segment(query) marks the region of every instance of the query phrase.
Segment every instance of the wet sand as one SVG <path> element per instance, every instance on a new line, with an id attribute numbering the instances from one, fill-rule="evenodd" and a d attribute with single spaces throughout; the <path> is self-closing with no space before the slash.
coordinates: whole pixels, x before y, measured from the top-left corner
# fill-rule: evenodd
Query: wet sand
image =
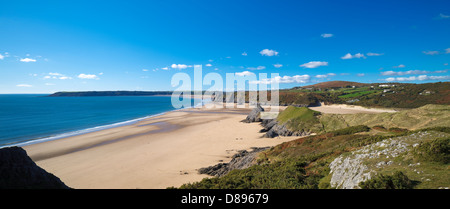
<path id="1" fill-rule="evenodd" d="M 283 142 L 292 140 L 299 137 L 261 138 L 264 133 L 259 133 L 261 126 L 257 123 L 241 123 L 252 109 L 189 109 L 169 112 L 134 124 L 62 139 L 30 145 L 24 147 L 32 159 L 41 167 L 57 176 L 70 187 L 77 188 L 166 188 L 172 186 L 179 186 L 185 183 L 198 181 L 209 176 L 197 174 L 197 169 L 229 161 L 231 156 L 239 150 L 248 150 L 252 147 L 259 147 L 274 146 Z"/>

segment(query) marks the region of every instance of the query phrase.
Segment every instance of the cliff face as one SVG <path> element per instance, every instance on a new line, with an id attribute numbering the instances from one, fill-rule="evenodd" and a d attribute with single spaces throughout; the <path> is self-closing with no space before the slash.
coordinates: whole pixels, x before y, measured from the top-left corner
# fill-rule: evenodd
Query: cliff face
<path id="1" fill-rule="evenodd" d="M 71 189 L 63 183 L 59 178 L 41 168 L 35 164 L 32 160 L 27 154 L 25 150 L 19 147 L 9 147 L 0 149 L 0 189 Z"/>

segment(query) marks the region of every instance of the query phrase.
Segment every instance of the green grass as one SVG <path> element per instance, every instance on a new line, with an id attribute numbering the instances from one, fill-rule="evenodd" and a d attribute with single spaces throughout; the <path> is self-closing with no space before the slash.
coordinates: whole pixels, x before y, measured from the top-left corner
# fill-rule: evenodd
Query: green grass
<path id="1" fill-rule="evenodd" d="M 285 124 L 290 131 L 305 130 L 311 131 L 316 133 L 322 131 L 322 126 L 317 118 L 320 114 L 320 112 L 312 110 L 306 107 L 298 107 L 290 106 L 280 113 L 277 118 L 280 124 Z"/>
<path id="2" fill-rule="evenodd" d="M 415 130 L 424 128 L 441 126 L 444 127 L 450 127 L 450 105 L 427 105 L 422 107 L 414 109 L 401 111 L 393 113 L 363 114 L 364 113 L 354 114 L 346 114 L 342 115 L 336 114 L 325 114 L 321 115 L 320 120 L 325 131 L 332 131 L 351 126 L 362 125 L 366 125 L 370 127 L 377 126 L 382 126 L 387 129 L 392 128 L 397 128 Z"/>
<path id="3" fill-rule="evenodd" d="M 364 131 L 366 128 L 355 128 L 336 131 L 344 135 L 335 135 L 335 133 L 329 133 L 298 139 L 278 145 L 260 154 L 257 165 L 241 170 L 234 170 L 223 177 L 206 178 L 199 182 L 185 184 L 179 188 L 186 189 L 330 189 L 330 173 L 329 164 L 337 157 L 342 155 L 349 156 L 355 149 L 387 139 L 394 136 L 375 136 L 360 134 L 345 134 L 350 130 L 357 130 Z M 418 189 L 446 187 L 450 187 L 450 175 L 448 164 L 424 161 L 419 165 L 411 166 L 415 161 L 413 153 L 407 152 L 393 159 L 394 163 L 386 167 L 376 169 L 377 175 L 372 182 L 365 182 L 369 188 L 380 188 L 394 184 L 394 188 L 414 188 Z M 420 141 L 429 142 L 447 132 L 449 128 L 441 128 L 425 129 L 421 131 L 435 131 L 431 138 L 421 139 L 411 135 L 420 131 L 410 131 L 406 133 L 399 133 L 394 137 L 401 137 L 409 143 Z M 367 162 L 369 167 L 377 161 Z"/>
<path id="4" fill-rule="evenodd" d="M 372 90 L 370 91 L 356 91 L 355 93 L 347 94 L 339 96 L 339 98 L 351 98 L 358 97 L 370 94 L 379 92 L 380 91 Z"/>

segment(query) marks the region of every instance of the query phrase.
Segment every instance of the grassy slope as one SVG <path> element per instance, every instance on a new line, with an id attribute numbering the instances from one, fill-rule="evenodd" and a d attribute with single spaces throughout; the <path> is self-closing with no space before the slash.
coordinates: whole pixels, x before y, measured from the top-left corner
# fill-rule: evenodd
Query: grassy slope
<path id="1" fill-rule="evenodd" d="M 321 133 L 328 132 L 352 126 L 365 125 L 372 127 L 379 125 L 383 126 L 386 128 L 401 128 L 413 130 L 430 127 L 443 126 L 450 126 L 450 106 L 446 105 L 426 105 L 419 108 L 392 113 L 367 114 L 363 113 L 357 114 L 323 114 L 305 107 L 296 107 L 290 106 L 280 113 L 277 119 L 281 124 L 285 124 L 290 131 L 310 130 L 316 133 Z"/>
<path id="2" fill-rule="evenodd" d="M 329 183 L 331 178 L 329 164 L 337 157 L 343 154 L 348 155 L 353 151 L 365 146 L 393 137 L 394 136 L 373 136 L 366 134 L 345 134 L 341 135 L 333 133 L 325 134 L 303 138 L 284 143 L 260 154 L 259 164 L 243 170 L 235 170 L 223 177 L 206 178 L 199 182 L 186 184 L 180 187 L 184 189 L 278 189 L 284 188 L 293 189 L 316 189 L 320 188 L 324 189 L 331 188 Z M 437 188 L 443 186 L 449 186 L 449 175 L 448 164 L 440 164 L 432 162 L 421 161 L 420 167 L 413 167 L 408 165 L 411 163 L 418 163 L 412 158 L 405 158 L 410 154 L 406 154 L 399 157 L 392 166 L 378 172 L 385 174 L 391 174 L 396 171 L 403 171 L 409 178 L 415 182 L 415 188 Z M 397 134 L 397 137 L 402 136 L 409 136 L 419 131 Z M 430 138 L 420 139 L 416 140 L 430 141 Z M 416 173 L 418 168 L 422 172 Z M 399 166 L 397 162 L 403 162 Z M 444 131 L 449 132 L 448 128 Z M 443 134 L 439 131 L 434 132 Z"/>
<path id="3" fill-rule="evenodd" d="M 372 127 L 380 124 L 386 128 L 398 127 L 413 130 L 430 127 L 441 126 L 450 126 L 450 106 L 446 105 L 426 105 L 419 108 L 392 113 L 368 114 L 350 114 L 346 115 L 328 114 L 324 114 L 320 117 L 320 121 L 323 125 L 325 131 L 331 131 L 351 126 L 360 125 L 366 125 Z"/>
<path id="4" fill-rule="evenodd" d="M 308 108 L 304 107 L 298 107 L 290 106 L 281 112 L 277 118 L 280 124 L 285 124 L 289 130 L 310 130 L 314 132 L 321 132 L 322 128 L 318 118 L 317 117 L 321 112 L 314 111 Z"/>
<path id="5" fill-rule="evenodd" d="M 381 125 L 387 128 L 394 127 L 402 127 L 416 129 L 427 127 L 443 126 L 447 128 L 430 128 L 420 131 L 435 131 L 450 134 L 449 106 L 441 105 L 428 105 L 421 108 L 394 113 L 345 115 L 331 115 L 325 114 L 320 116 L 320 123 L 327 127 L 333 127 L 333 131 L 327 129 L 328 133 L 298 139 L 284 143 L 260 154 L 258 164 L 243 170 L 235 170 L 221 178 L 206 178 L 200 182 L 184 185 L 180 188 L 226 188 L 230 189 L 243 188 L 257 189 L 266 188 L 331 188 L 329 183 L 331 178 L 329 164 L 337 157 L 343 154 L 348 156 L 353 151 L 374 143 L 394 137 L 404 136 L 408 137 L 420 130 L 396 133 L 388 131 L 372 130 L 366 132 L 369 128 L 360 124 L 366 124 L 370 126 Z M 449 186 L 449 165 L 417 159 L 411 151 L 396 158 L 391 166 L 376 170 L 377 173 L 389 175 L 396 171 L 401 171 L 415 182 L 415 188 L 435 188 Z M 285 123 L 291 122 L 294 127 L 307 121 L 316 123 L 318 119 L 317 113 L 307 108 L 289 107 L 279 115 L 278 120 Z M 424 143 L 435 139 L 433 138 L 420 138 L 414 138 L 414 143 Z M 367 165 L 373 165 L 380 162 L 367 161 Z M 420 165 L 410 166 L 410 164 L 420 162 Z M 357 123 L 359 126 L 346 127 Z M 448 159 L 448 147 L 446 155 Z"/>

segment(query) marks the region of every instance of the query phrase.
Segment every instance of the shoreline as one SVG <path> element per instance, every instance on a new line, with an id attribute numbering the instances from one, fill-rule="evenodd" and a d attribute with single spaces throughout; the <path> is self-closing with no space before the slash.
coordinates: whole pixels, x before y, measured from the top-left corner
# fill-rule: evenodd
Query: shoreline
<path id="1" fill-rule="evenodd" d="M 258 123 L 245 123 L 241 122 L 253 108 L 190 108 L 170 111 L 163 114 L 142 120 L 132 124 L 98 131 L 65 138 L 28 145 L 23 147 L 36 164 L 58 177 L 71 188 L 98 189 L 130 189 L 137 188 L 162 189 L 173 186 L 178 187 L 183 184 L 199 181 L 206 177 L 211 178 L 208 174 L 198 174 L 198 169 L 230 161 L 232 156 L 240 150 L 249 150 L 253 147 L 271 147 L 300 137 L 261 138 L 264 133 L 258 133 L 263 127 Z M 280 107 L 281 111 L 287 107 Z M 355 110 L 353 114 L 360 113 Z"/>
<path id="2" fill-rule="evenodd" d="M 62 139 L 66 138 L 95 132 L 109 129 L 123 126 L 132 125 L 140 121 L 145 120 L 162 115 L 169 112 L 174 111 L 186 109 L 196 108 L 200 105 L 209 101 L 202 99 L 202 102 L 194 106 L 177 109 L 168 110 L 160 113 L 145 116 L 128 120 L 102 125 L 71 131 L 60 133 L 55 134 L 47 136 L 15 142 L 4 144 L 0 144 L 0 149 L 3 148 L 17 146 L 21 147 L 24 146 L 50 141 Z M 193 99 L 200 99 L 196 98 L 192 97 Z M 191 97 L 184 97 L 187 98 L 191 98 Z M 158 94 L 154 96 L 159 96 Z"/>
<path id="3" fill-rule="evenodd" d="M 257 123 L 246 124 L 241 122 L 252 109 L 246 108 L 229 109 L 215 108 L 191 108 L 172 111 L 128 125 L 56 140 L 29 145 L 23 147 L 31 158 L 42 168 L 55 175 L 72 188 L 142 188 L 159 189 L 173 186 L 178 187 L 185 183 L 194 182 L 210 176 L 197 173 L 197 169 L 229 161 L 234 154 L 241 150 L 248 150 L 254 147 L 274 146 L 283 142 L 292 140 L 299 137 L 286 137 L 279 139 L 260 138 L 263 134 L 258 132 L 262 127 Z"/>

